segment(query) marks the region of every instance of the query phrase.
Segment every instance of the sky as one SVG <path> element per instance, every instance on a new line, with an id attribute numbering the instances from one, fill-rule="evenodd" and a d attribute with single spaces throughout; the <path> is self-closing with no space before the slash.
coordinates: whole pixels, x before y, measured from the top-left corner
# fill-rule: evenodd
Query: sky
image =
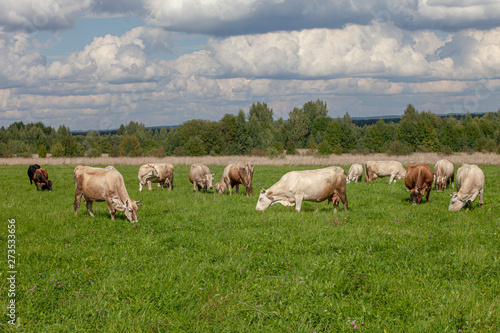
<path id="1" fill-rule="evenodd" d="M 109 130 L 134 120 L 149 126 L 178 125 L 190 119 L 220 120 L 224 114 L 237 114 L 240 109 L 247 112 L 253 103 L 263 102 L 273 109 L 274 118 L 287 119 L 289 112 L 309 101 L 319 99 L 326 102 L 331 117 L 342 117 L 347 111 L 351 117 L 399 116 L 410 103 L 418 110 L 437 114 L 498 111 L 500 107 L 500 1 L 496 0 L 227 0 L 43 0 L 1 0 L 0 5 L 0 126 L 7 126 L 16 121 L 39 122 L 55 127 L 66 125 L 72 130 Z"/>

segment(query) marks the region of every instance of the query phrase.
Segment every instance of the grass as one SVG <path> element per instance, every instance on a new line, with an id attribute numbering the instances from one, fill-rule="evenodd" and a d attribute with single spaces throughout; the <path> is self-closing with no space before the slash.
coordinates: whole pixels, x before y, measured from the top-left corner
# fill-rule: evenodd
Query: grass
<path id="1" fill-rule="evenodd" d="M 349 331 L 384 332 L 497 332 L 500 326 L 499 240 L 500 222 L 499 166 L 481 166 L 486 175 L 485 206 L 480 208 L 476 200 L 469 211 L 448 212 L 450 188 L 440 193 L 431 190 L 430 202 L 412 206 L 402 181 L 389 185 L 387 177 L 371 183 L 347 184 L 349 212 L 345 212 L 341 205 L 336 215 L 326 203 L 303 202 L 302 213 L 296 213 L 293 207 L 271 206 L 264 212 L 255 212 L 259 187 L 268 188 L 288 171 L 317 168 L 309 166 L 257 166 L 254 172 L 254 197 L 246 198 L 244 188 L 232 196 L 194 192 L 188 179 L 189 166 L 175 166 L 175 190 L 138 191 L 137 166 L 116 166 L 124 177 L 129 194 L 135 200 L 144 199 L 138 213 L 139 223 L 131 225 L 121 211 L 112 223 L 105 203 L 94 203 L 95 218 L 90 218 L 83 204 L 77 217 L 73 216 L 74 182 L 72 176 L 74 166 L 47 166 L 55 190 L 51 193 L 38 191 L 27 181 L 26 167 L 0 166 L 0 193 L 2 208 L 0 243 L 6 258 L 8 219 L 16 219 L 16 254 L 17 258 L 16 311 L 18 323 L 28 332 L 287 332 L 334 332 Z M 0 304 L 5 310 L 9 302 L 6 260 L 0 281 Z M 219 181 L 224 166 L 209 166 Z M 1 329 L 8 331 L 8 316 L 3 316 Z"/>

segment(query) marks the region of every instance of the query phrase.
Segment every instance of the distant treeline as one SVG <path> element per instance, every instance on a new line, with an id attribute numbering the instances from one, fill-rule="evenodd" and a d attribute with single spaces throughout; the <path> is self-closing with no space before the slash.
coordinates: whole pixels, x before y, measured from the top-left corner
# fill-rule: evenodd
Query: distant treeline
<path id="1" fill-rule="evenodd" d="M 48 153 L 56 157 L 69 156 L 81 156 L 96 157 L 106 153 L 112 156 L 164 156 L 243 155 L 279 156 L 286 150 L 286 154 L 294 154 L 297 149 L 308 149 L 310 153 L 326 154 L 359 153 L 365 154 L 383 152 L 396 155 L 418 152 L 441 152 L 447 154 L 463 151 L 467 152 L 478 151 L 500 153 L 500 111 L 477 115 L 473 114 L 440 116 L 428 111 L 417 111 L 411 104 L 407 106 L 401 118 L 360 119 L 352 120 L 348 113 L 336 119 L 329 117 L 326 103 L 320 100 L 306 102 L 302 108 L 294 108 L 289 114 L 289 119 L 273 120 L 273 110 L 264 103 L 253 103 L 247 114 L 241 109 L 237 115 L 225 114 L 219 121 L 189 120 L 176 127 L 146 128 L 144 124 L 133 122 L 120 126 L 119 130 L 99 133 L 94 131 L 73 134 L 68 127 L 61 125 L 57 130 L 40 122 L 25 124 L 21 122 L 12 123 L 8 128 L 0 127 L 0 156 L 6 157 L 39 155 L 44 158 Z"/>

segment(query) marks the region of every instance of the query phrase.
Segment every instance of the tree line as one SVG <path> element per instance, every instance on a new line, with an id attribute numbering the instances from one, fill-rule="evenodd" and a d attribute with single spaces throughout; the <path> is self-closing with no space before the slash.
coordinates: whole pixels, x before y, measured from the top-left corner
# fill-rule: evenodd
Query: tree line
<path id="1" fill-rule="evenodd" d="M 353 121 L 348 113 L 335 119 L 329 116 L 326 102 L 318 100 L 306 102 L 301 108 L 295 107 L 288 115 L 288 119 L 273 120 L 273 111 L 266 103 L 256 102 L 250 107 L 247 114 L 241 109 L 236 115 L 226 114 L 218 121 L 196 119 L 187 121 L 175 128 L 148 129 L 144 124 L 132 121 L 127 125 L 122 125 L 115 132 L 101 133 L 94 131 L 76 134 L 62 124 L 57 130 L 40 122 L 32 123 L 15 122 L 7 128 L 0 127 L 0 157 L 30 157 L 33 153 L 45 158 L 49 154 L 55 157 L 72 157 L 81 156 L 96 157 L 106 154 L 110 156 L 154 156 L 255 155 L 275 157 L 284 154 L 295 154 L 298 149 L 307 149 L 311 154 L 374 153 L 386 153 L 394 155 L 403 155 L 415 152 L 439 152 L 447 154 L 478 151 L 500 153 L 500 111 L 477 115 L 466 114 L 462 116 L 439 116 L 429 111 L 418 111 L 409 103 L 400 119 L 382 119 L 367 121 Z"/>

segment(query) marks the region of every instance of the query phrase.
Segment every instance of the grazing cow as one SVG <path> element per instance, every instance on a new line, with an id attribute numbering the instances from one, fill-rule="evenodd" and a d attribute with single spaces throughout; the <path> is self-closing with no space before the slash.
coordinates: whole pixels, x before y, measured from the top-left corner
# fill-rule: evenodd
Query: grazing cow
<path id="1" fill-rule="evenodd" d="M 227 165 L 224 170 L 221 180 L 215 186 L 217 193 L 223 194 L 228 187 L 229 191 L 229 195 L 232 195 L 232 188 L 236 185 L 236 192 L 239 192 L 239 184 L 243 184 L 245 187 L 247 196 L 253 196 L 252 180 L 253 174 L 253 165 L 249 161 L 242 163 L 235 163 Z"/>
<path id="2" fill-rule="evenodd" d="M 358 180 L 360 183 L 362 179 L 363 170 L 363 166 L 360 164 L 354 163 L 356 164 L 352 164 L 348 172 L 346 183 L 350 183 L 351 181 L 355 181 L 357 184 Z"/>
<path id="3" fill-rule="evenodd" d="M 397 161 L 368 161 L 365 165 L 365 182 L 370 182 L 374 180 L 379 177 L 379 178 L 390 176 L 389 184 L 394 181 L 395 183 L 397 179 L 405 178 L 406 171 L 401 163 Z"/>
<path id="4" fill-rule="evenodd" d="M 149 164 L 145 164 L 141 166 L 138 173 L 138 177 L 140 184 L 139 192 L 142 192 L 142 187 L 147 185 L 151 192 L 151 183 L 158 183 L 157 186 L 163 188 L 164 185 L 168 186 L 169 190 L 173 190 L 174 170 L 174 166 L 169 163 L 151 163 Z"/>
<path id="5" fill-rule="evenodd" d="M 48 190 L 50 193 L 52 190 L 52 181 L 48 179 L 48 174 L 45 168 L 40 168 L 35 170 L 35 172 L 33 176 L 33 181 L 34 181 L 37 188 L 37 192 L 39 190 L 39 186 L 42 190 Z"/>
<path id="6" fill-rule="evenodd" d="M 210 169 L 206 166 L 202 164 L 192 164 L 190 169 L 189 176 L 189 180 L 193 185 L 193 192 L 196 192 L 196 186 L 200 192 L 203 188 L 203 192 L 207 192 L 207 188 L 212 190 L 213 186 L 214 174 L 211 174 Z"/>
<path id="7" fill-rule="evenodd" d="M 123 177 L 114 167 L 110 166 L 103 169 L 79 165 L 74 170 L 75 189 L 74 212 L 76 217 L 82 196 L 83 196 L 89 214 L 93 217 L 92 203 L 106 201 L 112 220 L 115 221 L 115 210 L 123 211 L 130 222 L 137 222 L 137 218 L 138 204 L 143 200 L 135 201 L 130 198 L 126 189 Z"/>
<path id="8" fill-rule="evenodd" d="M 340 200 L 346 212 L 348 209 L 348 203 L 346 193 L 346 175 L 343 169 L 339 167 L 333 166 L 326 168 L 313 170 L 299 171 L 294 171 L 286 173 L 278 182 L 271 186 L 268 190 L 262 189 L 260 193 L 256 208 L 257 211 L 264 211 L 272 204 L 279 203 L 285 206 L 295 206 L 295 211 L 300 212 L 302 201 L 309 201 L 320 202 L 325 200 L 332 201 L 334 208 L 334 214 L 336 211 Z"/>
<path id="9" fill-rule="evenodd" d="M 454 185 L 454 164 L 446 159 L 441 159 L 435 163 L 434 168 L 434 182 L 436 191 L 441 191 L 447 188 L 451 181 L 452 188 Z"/>
<path id="10" fill-rule="evenodd" d="M 410 165 L 409 164 L 405 178 L 405 184 L 408 189 L 407 192 L 410 192 L 411 199 L 413 204 L 420 204 L 425 192 L 426 200 L 428 203 L 429 195 L 431 190 L 433 179 L 433 174 L 431 168 L 427 164 L 421 163 L 414 163 Z"/>
<path id="11" fill-rule="evenodd" d="M 458 192 L 453 193 L 449 206 L 449 211 L 458 211 L 466 205 L 467 209 L 470 207 L 471 201 L 472 203 L 479 194 L 479 203 L 482 208 L 483 204 L 483 200 L 485 181 L 485 177 L 483 171 L 476 165 L 469 165 L 465 164 L 457 170 L 456 185 Z"/>
<path id="12" fill-rule="evenodd" d="M 34 165 L 30 165 L 27 172 L 30 182 L 31 186 L 33 183 L 33 178 L 36 170 L 41 168 L 40 165 L 36 164 L 32 164 Z"/>

